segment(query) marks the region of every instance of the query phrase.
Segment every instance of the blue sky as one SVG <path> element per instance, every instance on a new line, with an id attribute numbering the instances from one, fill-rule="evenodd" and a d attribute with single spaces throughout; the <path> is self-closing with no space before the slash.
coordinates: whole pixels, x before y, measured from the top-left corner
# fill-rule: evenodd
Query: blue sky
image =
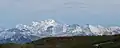
<path id="1" fill-rule="evenodd" d="M 29 24 L 33 21 L 36 21 L 48 19 L 54 19 L 62 23 L 73 24 L 81 24 L 79 25 L 90 24 L 96 25 L 98 24 L 106 26 L 112 25 L 110 26 L 119 25 L 120 27 L 120 0 L 0 0 L 0 27 L 11 28 L 11 27 L 15 27 L 16 24 Z"/>

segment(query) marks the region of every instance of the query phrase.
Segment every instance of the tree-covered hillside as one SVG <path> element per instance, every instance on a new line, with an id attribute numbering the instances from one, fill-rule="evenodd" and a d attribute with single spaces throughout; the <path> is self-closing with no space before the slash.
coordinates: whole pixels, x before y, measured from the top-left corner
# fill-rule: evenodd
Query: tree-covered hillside
<path id="1" fill-rule="evenodd" d="M 116 36 L 78 36 L 64 37 L 50 37 L 37 40 L 30 43 L 22 44 L 13 44 L 15 43 L 2 44 L 1 43 L 0 48 L 119 48 L 120 46 L 120 36 L 118 35 L 114 35 Z"/>

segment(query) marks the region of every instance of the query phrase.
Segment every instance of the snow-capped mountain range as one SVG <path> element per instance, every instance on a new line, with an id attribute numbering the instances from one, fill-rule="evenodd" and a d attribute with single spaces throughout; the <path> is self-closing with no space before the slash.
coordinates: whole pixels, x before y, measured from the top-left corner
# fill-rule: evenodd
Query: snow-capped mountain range
<path id="1" fill-rule="evenodd" d="M 104 27 L 100 25 L 95 26 L 87 24 L 83 26 L 81 26 L 77 24 L 70 25 L 66 24 L 57 23 L 55 20 L 50 19 L 46 20 L 45 20 L 37 22 L 32 22 L 32 24 L 28 25 L 19 24 L 15 26 L 17 27 L 9 29 L 4 29 L 0 28 L 0 43 L 7 43 L 11 42 L 16 43 L 24 43 L 33 41 L 39 39 L 47 37 L 55 37 L 70 36 L 95 36 L 102 35 L 100 36 L 105 35 L 111 35 L 120 34 L 120 27 L 116 26 L 110 27 Z"/>

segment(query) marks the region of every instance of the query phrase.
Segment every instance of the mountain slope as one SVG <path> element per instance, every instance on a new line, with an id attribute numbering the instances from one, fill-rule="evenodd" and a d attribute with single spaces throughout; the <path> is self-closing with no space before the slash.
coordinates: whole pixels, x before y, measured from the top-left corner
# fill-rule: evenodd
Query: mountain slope
<path id="1" fill-rule="evenodd" d="M 10 42 L 17 43 L 24 43 L 29 42 L 40 39 L 48 37 L 60 37 L 69 36 L 67 37 L 72 36 L 98 36 L 109 35 L 113 35 L 120 34 L 120 27 L 116 26 L 110 27 L 104 27 L 100 25 L 95 26 L 87 24 L 83 26 L 81 26 L 77 24 L 67 25 L 69 24 L 63 24 L 59 23 L 54 20 L 50 19 L 46 20 L 45 20 L 37 22 L 32 22 L 32 24 L 28 25 L 18 24 L 18 26 L 17 24 L 15 28 L 7 29 L 0 29 L 0 43 L 6 43 Z"/>

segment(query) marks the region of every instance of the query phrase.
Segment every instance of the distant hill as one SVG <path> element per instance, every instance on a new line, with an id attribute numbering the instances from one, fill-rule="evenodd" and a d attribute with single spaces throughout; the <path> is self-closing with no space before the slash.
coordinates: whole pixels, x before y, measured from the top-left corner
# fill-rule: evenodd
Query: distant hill
<path id="1" fill-rule="evenodd" d="M 30 42 L 31 43 L 21 44 L 16 44 L 12 43 L 8 44 L 2 44 L 1 43 L 0 48 L 95 48 L 99 47 L 104 48 L 119 48 L 120 46 L 120 35 L 116 35 L 112 36 L 78 36 L 64 37 L 49 37 L 45 38 Z"/>

